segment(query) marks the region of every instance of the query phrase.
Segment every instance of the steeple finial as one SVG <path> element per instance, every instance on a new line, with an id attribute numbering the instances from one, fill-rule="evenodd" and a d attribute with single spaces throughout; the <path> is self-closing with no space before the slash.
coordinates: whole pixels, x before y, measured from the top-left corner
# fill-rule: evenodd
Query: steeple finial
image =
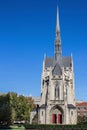
<path id="1" fill-rule="evenodd" d="M 60 31 L 59 20 L 59 10 L 57 5 L 57 19 L 56 28 L 56 32 L 59 31 Z"/>
<path id="2" fill-rule="evenodd" d="M 61 45 L 60 32 L 59 19 L 59 14 L 58 5 L 57 8 L 57 17 L 56 30 L 56 35 L 55 48 L 55 59 L 58 60 L 58 59 L 61 55 L 62 52 Z"/>

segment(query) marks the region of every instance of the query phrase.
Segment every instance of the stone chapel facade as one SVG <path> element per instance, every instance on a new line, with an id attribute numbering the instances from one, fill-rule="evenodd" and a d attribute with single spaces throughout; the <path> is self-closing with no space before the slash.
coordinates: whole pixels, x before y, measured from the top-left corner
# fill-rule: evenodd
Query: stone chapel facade
<path id="1" fill-rule="evenodd" d="M 72 56 L 64 57 L 62 55 L 62 51 L 60 33 L 59 18 L 58 9 L 57 11 L 57 18 L 56 31 L 55 48 L 55 52 L 54 57 L 45 57 L 43 63 L 42 77 L 41 86 L 41 94 L 40 103 L 38 111 L 38 123 L 41 124 L 76 124 L 77 122 L 77 114 L 75 104 L 75 92 L 74 87 L 75 89 L 74 82 L 74 78 L 73 61 Z"/>

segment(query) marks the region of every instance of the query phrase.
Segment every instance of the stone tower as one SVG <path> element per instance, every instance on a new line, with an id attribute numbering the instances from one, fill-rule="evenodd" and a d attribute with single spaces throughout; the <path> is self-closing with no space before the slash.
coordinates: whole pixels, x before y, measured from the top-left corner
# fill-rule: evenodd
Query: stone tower
<path id="1" fill-rule="evenodd" d="M 55 52 L 54 57 L 44 57 L 42 74 L 41 89 L 41 97 L 40 104 L 38 112 L 38 123 L 43 124 L 76 124 L 77 120 L 77 117 L 75 103 L 75 92 L 74 87 L 75 89 L 74 82 L 74 78 L 73 61 L 72 56 L 67 57 L 63 57 L 62 55 L 62 51 L 60 35 L 59 17 L 59 13 L 57 8 L 57 16 L 56 31 L 55 48 Z"/>

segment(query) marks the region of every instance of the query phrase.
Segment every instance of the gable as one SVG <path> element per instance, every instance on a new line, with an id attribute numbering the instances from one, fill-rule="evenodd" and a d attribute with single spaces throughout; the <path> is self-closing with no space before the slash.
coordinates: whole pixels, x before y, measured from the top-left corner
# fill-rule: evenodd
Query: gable
<path id="1" fill-rule="evenodd" d="M 62 70 L 58 63 L 55 64 L 57 65 L 55 65 L 53 70 L 52 73 L 54 75 L 62 75 Z"/>

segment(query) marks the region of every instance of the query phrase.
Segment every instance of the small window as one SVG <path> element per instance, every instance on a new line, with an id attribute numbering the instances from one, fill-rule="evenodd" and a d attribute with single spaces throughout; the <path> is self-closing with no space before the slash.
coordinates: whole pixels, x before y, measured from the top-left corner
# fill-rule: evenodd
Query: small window
<path id="1" fill-rule="evenodd" d="M 58 77 L 61 78 L 61 76 Z"/>
<path id="2" fill-rule="evenodd" d="M 49 86 L 49 80 L 47 80 L 46 83 L 47 86 Z"/>
<path id="3" fill-rule="evenodd" d="M 71 111 L 71 115 L 73 115 L 73 111 Z"/>
<path id="4" fill-rule="evenodd" d="M 71 83 L 72 84 L 73 84 L 72 80 Z"/>
<path id="5" fill-rule="evenodd" d="M 43 115 L 43 110 L 42 112 L 42 117 Z"/>
<path id="6" fill-rule="evenodd" d="M 86 107 L 83 108 L 86 110 Z"/>
<path id="7" fill-rule="evenodd" d="M 86 112 L 84 112 L 84 115 L 86 115 Z"/>
<path id="8" fill-rule="evenodd" d="M 80 110 L 80 107 L 78 107 L 78 110 Z"/>
<path id="9" fill-rule="evenodd" d="M 59 96 L 60 93 L 59 90 L 60 92 L 59 87 L 60 86 L 56 86 L 55 89 L 55 98 L 59 98 L 60 94 Z"/>
<path id="10" fill-rule="evenodd" d="M 44 86 L 44 81 L 43 79 L 42 85 Z"/>
<path id="11" fill-rule="evenodd" d="M 55 78 L 55 76 L 52 77 Z"/>
<path id="12" fill-rule="evenodd" d="M 66 68 L 64 67 L 65 72 L 66 70 Z"/>
<path id="13" fill-rule="evenodd" d="M 41 92 L 41 96 L 42 98 L 42 94 Z"/>

